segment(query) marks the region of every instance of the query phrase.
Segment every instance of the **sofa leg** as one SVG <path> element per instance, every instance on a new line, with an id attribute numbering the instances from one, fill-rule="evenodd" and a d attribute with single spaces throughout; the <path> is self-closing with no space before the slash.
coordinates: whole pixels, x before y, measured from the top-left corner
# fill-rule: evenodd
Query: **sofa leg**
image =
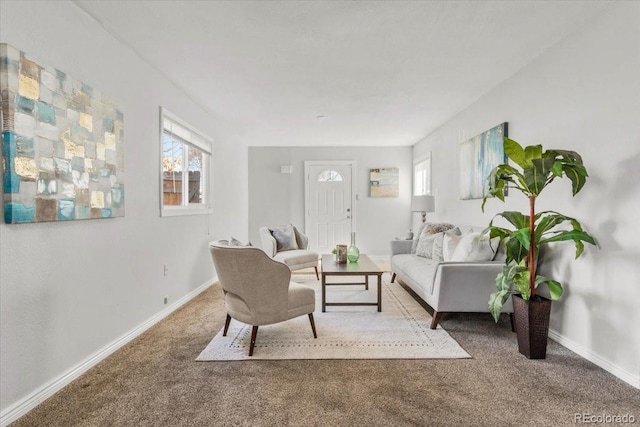
<path id="1" fill-rule="evenodd" d="M 394 283 L 394 281 L 396 277 L 396 273 L 392 273 L 391 282 L 392 283 Z"/>
<path id="2" fill-rule="evenodd" d="M 249 352 L 249 356 L 252 356 L 255 344 L 258 328 L 258 326 L 253 326 L 252 329 L 251 339 Z"/>
<path id="3" fill-rule="evenodd" d="M 315 273 L 317 278 L 318 281 L 319 279 L 318 267 L 316 266 L 313 268 L 315 269 Z"/>
<path id="4" fill-rule="evenodd" d="M 512 332 L 516 332 L 515 323 L 514 313 L 509 313 L 510 318 L 511 328 Z"/>
<path id="5" fill-rule="evenodd" d="M 436 329 L 439 322 L 441 318 L 442 314 L 442 312 L 433 311 L 433 315 L 430 329 Z"/>

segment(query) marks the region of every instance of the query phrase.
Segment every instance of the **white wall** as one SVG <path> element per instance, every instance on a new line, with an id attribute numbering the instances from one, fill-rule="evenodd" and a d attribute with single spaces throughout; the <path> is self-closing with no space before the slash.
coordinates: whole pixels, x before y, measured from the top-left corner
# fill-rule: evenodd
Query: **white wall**
<path id="1" fill-rule="evenodd" d="M 70 2 L 4 2 L 0 3 L 0 40 L 24 51 L 46 64 L 53 66 L 110 95 L 124 111 L 125 131 L 126 216 L 122 218 L 54 223 L 0 225 L 0 413 L 5 414 L 30 395 L 60 378 L 113 342 L 165 310 L 164 297 L 168 295 L 170 304 L 210 282 L 214 273 L 206 242 L 218 237 L 217 230 L 226 230 L 246 239 L 247 210 L 246 189 L 247 150 L 235 147 L 238 136 L 220 137 L 225 124 L 217 122 L 170 83 Z M 159 109 L 162 105 L 214 138 L 214 212 L 212 216 L 159 218 Z M 163 278 L 163 263 L 168 265 L 169 275 Z"/>
<path id="2" fill-rule="evenodd" d="M 442 208 L 436 214 L 439 219 L 455 223 L 486 224 L 495 213 L 505 210 L 526 210 L 527 199 L 517 193 L 509 196 L 505 205 L 494 199 L 487 203 L 485 215 L 480 210 L 480 200 L 464 201 L 458 198 L 458 144 L 501 122 L 509 122 L 509 136 L 524 145 L 542 144 L 546 148 L 564 148 L 577 151 L 582 155 L 590 176 L 582 192 L 572 199 L 569 180 L 553 182 L 538 200 L 538 210 L 553 209 L 579 219 L 600 242 L 600 250 L 589 248 L 579 260 L 573 261 L 573 245 L 567 245 L 555 254 L 556 262 L 544 272 L 565 283 L 566 289 L 563 299 L 552 306 L 551 337 L 640 388 L 640 237 L 637 217 L 640 205 L 640 3 L 625 3 L 590 24 L 539 57 L 514 76 L 414 146 L 414 157 L 432 150 L 433 166 L 433 188 L 439 190 Z"/>
<path id="3" fill-rule="evenodd" d="M 356 160 L 356 190 L 358 197 L 356 204 L 356 242 L 361 251 L 371 255 L 389 255 L 389 241 L 396 237 L 404 237 L 411 223 L 410 202 L 411 197 L 412 147 L 249 147 L 249 234 L 251 242 L 260 245 L 258 227 L 291 223 L 303 229 L 305 221 L 304 205 L 305 201 L 304 161 L 313 160 Z M 398 167 L 400 176 L 400 191 L 398 198 L 369 198 L 369 168 Z M 280 165 L 293 165 L 293 174 L 280 173 Z"/>

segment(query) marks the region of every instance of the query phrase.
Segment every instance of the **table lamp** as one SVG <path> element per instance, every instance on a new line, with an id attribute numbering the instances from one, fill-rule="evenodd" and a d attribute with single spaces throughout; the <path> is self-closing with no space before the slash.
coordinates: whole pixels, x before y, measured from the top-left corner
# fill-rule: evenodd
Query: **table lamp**
<path id="1" fill-rule="evenodd" d="M 435 212 L 435 197 L 430 195 L 419 195 L 417 196 L 413 196 L 412 201 L 411 208 L 412 212 L 421 212 L 422 216 L 422 222 L 424 223 L 426 220 L 426 212 Z"/>

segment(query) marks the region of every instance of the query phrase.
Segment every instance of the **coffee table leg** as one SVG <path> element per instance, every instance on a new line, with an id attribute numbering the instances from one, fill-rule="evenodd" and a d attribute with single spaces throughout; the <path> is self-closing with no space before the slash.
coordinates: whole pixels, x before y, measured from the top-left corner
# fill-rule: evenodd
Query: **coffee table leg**
<path id="1" fill-rule="evenodd" d="M 322 286 L 321 284 L 322 290 L 322 312 L 325 312 L 326 310 L 326 278 L 325 274 L 322 274 Z"/>
<path id="2" fill-rule="evenodd" d="M 381 276 L 380 274 L 376 277 L 378 277 L 378 312 L 381 312 L 382 304 L 381 295 L 382 291 L 381 293 L 382 283 Z"/>
<path id="3" fill-rule="evenodd" d="M 369 276 L 367 275 L 364 276 L 365 280 L 365 290 L 369 290 L 368 280 Z"/>

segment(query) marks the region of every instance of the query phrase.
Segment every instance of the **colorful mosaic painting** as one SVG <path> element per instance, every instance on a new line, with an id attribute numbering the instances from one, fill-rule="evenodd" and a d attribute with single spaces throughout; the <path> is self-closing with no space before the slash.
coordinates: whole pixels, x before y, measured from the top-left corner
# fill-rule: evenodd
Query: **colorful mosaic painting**
<path id="1" fill-rule="evenodd" d="M 4 215 L 5 223 L 21 223 L 117 217 L 124 216 L 124 166 L 123 113 L 108 101 L 100 91 L 56 69 L 42 64 L 21 51 L 6 44 L 0 44 L 0 106 L 2 113 L 2 132 Z"/>
<path id="2" fill-rule="evenodd" d="M 399 169 L 394 167 L 395 168 L 382 168 L 370 169 L 370 197 L 398 197 L 399 193 Z"/>

